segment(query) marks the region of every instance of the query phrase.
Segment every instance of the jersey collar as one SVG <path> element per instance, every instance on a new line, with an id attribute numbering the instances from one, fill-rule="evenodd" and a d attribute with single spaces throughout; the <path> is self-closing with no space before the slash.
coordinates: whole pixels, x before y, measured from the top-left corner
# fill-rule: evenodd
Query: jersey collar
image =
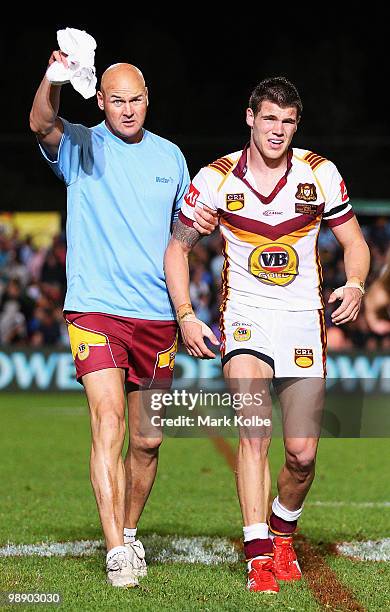
<path id="1" fill-rule="evenodd" d="M 247 160 L 247 155 L 250 143 L 248 142 L 245 146 L 238 162 L 233 170 L 233 174 L 243 182 L 256 196 L 263 204 L 269 204 L 286 184 L 287 182 L 287 178 L 292 166 L 292 158 L 293 152 L 291 148 L 288 150 L 287 157 L 287 168 L 285 173 L 278 182 L 274 189 L 268 196 L 264 196 L 257 191 L 249 182 L 245 177 L 248 169 Z"/>

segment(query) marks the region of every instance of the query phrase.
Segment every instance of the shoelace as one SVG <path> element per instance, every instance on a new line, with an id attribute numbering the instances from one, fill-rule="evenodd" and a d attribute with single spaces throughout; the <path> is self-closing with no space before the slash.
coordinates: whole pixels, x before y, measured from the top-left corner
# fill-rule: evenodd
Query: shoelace
<path id="1" fill-rule="evenodd" d="M 132 543 L 132 547 L 136 555 L 139 560 L 142 560 L 142 549 L 140 545 L 138 544 Z"/>
<path id="2" fill-rule="evenodd" d="M 282 545 L 281 548 L 280 555 L 280 559 L 282 563 L 284 566 L 285 571 L 288 571 L 289 562 L 294 560 L 294 554 L 292 550 L 290 543 L 289 545 Z"/>
<path id="3" fill-rule="evenodd" d="M 271 561 L 267 561 L 260 566 L 255 565 L 252 569 L 259 573 L 263 572 L 263 574 L 262 578 L 265 579 L 270 579 L 271 577 L 270 573 L 272 572 L 272 563 Z M 256 579 L 250 578 L 250 580 L 254 580 Z"/>
<path id="4" fill-rule="evenodd" d="M 120 571 L 125 561 L 125 559 L 118 559 L 114 557 L 108 562 L 108 570 L 111 571 Z"/>

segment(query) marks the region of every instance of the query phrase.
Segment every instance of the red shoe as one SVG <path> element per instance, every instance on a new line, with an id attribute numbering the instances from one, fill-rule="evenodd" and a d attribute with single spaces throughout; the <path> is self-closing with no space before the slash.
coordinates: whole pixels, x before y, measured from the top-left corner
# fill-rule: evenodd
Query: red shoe
<path id="1" fill-rule="evenodd" d="M 279 592 L 279 587 L 277 582 L 273 573 L 273 564 L 271 558 L 254 558 L 249 563 L 250 569 L 248 573 L 247 585 L 247 589 L 252 592 L 276 593 Z"/>
<path id="2" fill-rule="evenodd" d="M 280 537 L 276 536 L 273 540 L 273 549 L 274 553 L 273 564 L 273 569 L 275 577 L 279 580 L 290 581 L 302 579 L 302 574 L 293 545 L 292 537 Z"/>

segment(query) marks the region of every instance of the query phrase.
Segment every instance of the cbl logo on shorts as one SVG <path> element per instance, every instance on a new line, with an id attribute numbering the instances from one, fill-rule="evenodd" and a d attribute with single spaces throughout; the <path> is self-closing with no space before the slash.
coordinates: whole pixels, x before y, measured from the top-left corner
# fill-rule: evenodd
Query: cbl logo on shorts
<path id="1" fill-rule="evenodd" d="M 305 368 L 311 367 L 314 362 L 314 358 L 313 349 L 309 348 L 295 348 L 295 355 L 294 359 L 295 363 L 298 367 Z"/>
<path id="2" fill-rule="evenodd" d="M 299 260 L 298 255 L 294 248 L 289 245 L 281 243 L 270 243 L 258 247 L 252 251 L 249 257 L 249 272 L 255 276 L 263 283 L 269 285 L 274 285 L 285 286 L 291 283 L 295 279 L 298 274 L 298 268 Z"/>
<path id="3" fill-rule="evenodd" d="M 83 342 L 78 345 L 78 350 L 77 352 L 78 358 L 82 361 L 88 358 L 88 357 L 90 353 L 89 345 L 87 343 Z"/>
<path id="4" fill-rule="evenodd" d="M 248 341 L 251 337 L 251 330 L 247 328 L 243 327 L 238 327 L 235 331 L 233 335 L 234 339 L 239 342 Z"/>

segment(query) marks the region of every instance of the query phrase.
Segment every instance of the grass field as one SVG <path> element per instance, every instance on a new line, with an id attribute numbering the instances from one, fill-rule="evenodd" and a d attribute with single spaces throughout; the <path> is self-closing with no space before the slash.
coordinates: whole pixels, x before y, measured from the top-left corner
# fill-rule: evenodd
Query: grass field
<path id="1" fill-rule="evenodd" d="M 84 396 L 76 394 L 3 394 L 0 400 L 0 471 L 1 493 L 0 513 L 0 591 L 35 592 L 59 592 L 62 596 L 62 609 L 77 610 L 258 610 L 266 607 L 270 610 L 314 611 L 323 609 L 326 604 L 326 593 L 319 597 L 316 582 L 322 583 L 322 592 L 329 590 L 328 609 L 390 610 L 390 571 L 388 562 L 355 560 L 335 554 L 334 543 L 386 538 L 389 534 L 390 504 L 390 455 L 388 439 L 323 439 L 320 444 L 316 477 L 300 522 L 301 539 L 299 543 L 305 579 L 299 584 L 282 584 L 280 593 L 272 598 L 245 592 L 244 565 L 230 543 L 241 538 L 241 521 L 231 467 L 212 439 L 167 439 L 162 447 L 158 478 L 139 527 L 139 536 L 147 542 L 157 542 L 153 561 L 149 565 L 149 574 L 138 589 L 124 590 L 110 588 L 105 581 L 103 548 L 84 558 L 71 553 L 64 557 L 1 556 L 4 546 L 102 539 L 88 472 L 90 431 Z M 213 564 L 187 562 L 196 549 L 198 536 L 210 536 L 234 552 L 232 559 Z M 274 439 L 271 451 L 271 465 L 274 478 L 282 461 L 281 439 Z M 160 561 L 165 547 L 185 551 L 172 562 Z M 345 594 L 334 600 L 331 592 L 345 588 Z M 233 439 L 223 443 L 232 450 Z M 153 540 L 152 533 L 161 537 Z M 37 609 L 31 605 L 23 609 Z"/>

